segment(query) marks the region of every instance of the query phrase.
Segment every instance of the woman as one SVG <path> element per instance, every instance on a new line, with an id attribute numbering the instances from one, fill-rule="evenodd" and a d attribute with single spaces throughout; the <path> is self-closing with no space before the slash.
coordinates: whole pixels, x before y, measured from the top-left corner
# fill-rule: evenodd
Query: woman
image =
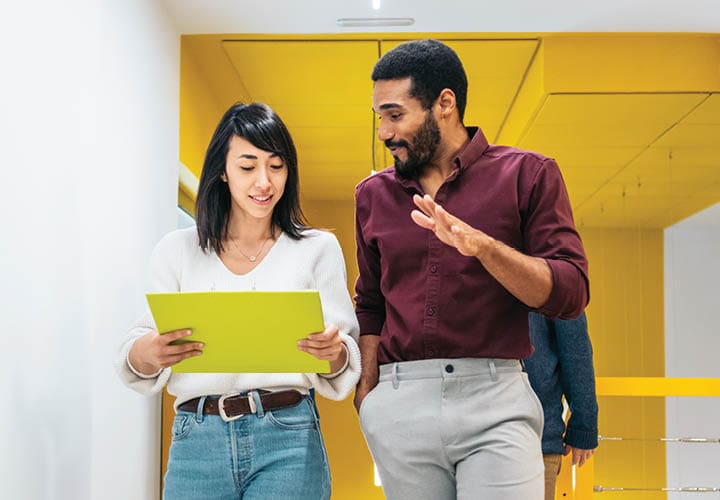
<path id="1" fill-rule="evenodd" d="M 331 363 L 331 374 L 255 373 L 189 374 L 172 372 L 172 366 L 185 358 L 202 355 L 203 345 L 195 341 L 173 346 L 173 342 L 192 333 L 184 329 L 159 335 L 149 312 L 133 326 L 116 362 L 122 379 L 130 387 L 144 394 L 158 393 L 167 383 L 169 392 L 177 397 L 173 436 L 164 488 L 165 499 L 239 498 L 254 499 L 314 500 L 330 498 L 330 473 L 310 388 L 331 399 L 345 399 L 358 380 L 361 359 L 355 340 L 359 330 L 347 290 L 344 262 L 339 244 L 333 234 L 307 228 L 299 204 L 297 158 L 293 141 L 281 120 L 266 104 L 235 104 L 223 116 L 209 144 L 199 185 L 196 228 L 174 231 L 159 242 L 152 255 L 153 292 L 232 290 L 319 290 L 326 329 L 299 342 L 298 349 Z"/>

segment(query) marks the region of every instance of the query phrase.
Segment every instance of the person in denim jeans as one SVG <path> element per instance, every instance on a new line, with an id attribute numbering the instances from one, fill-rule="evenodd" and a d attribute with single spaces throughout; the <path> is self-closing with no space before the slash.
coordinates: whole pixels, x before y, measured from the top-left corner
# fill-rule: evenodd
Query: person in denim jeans
<path id="1" fill-rule="evenodd" d="M 360 371 L 360 356 L 356 341 L 358 326 L 346 285 L 345 265 L 340 247 L 334 235 L 307 227 L 299 205 L 297 155 L 291 138 L 281 119 L 266 104 L 234 104 L 222 118 L 209 144 L 199 185 L 196 227 L 171 232 L 158 243 L 152 255 L 152 292 L 247 290 L 272 291 L 318 289 L 327 328 L 298 342 L 298 349 L 330 362 L 331 374 L 299 373 L 173 373 L 172 366 L 189 356 L 202 356 L 203 344 L 192 341 L 176 345 L 172 342 L 191 335 L 191 330 L 158 333 L 149 310 L 134 324 L 118 352 L 115 366 L 124 384 L 144 394 L 156 394 L 167 384 L 168 392 L 176 396 L 173 436 L 163 494 L 165 499 L 321 500 L 330 498 L 330 472 L 312 391 L 331 399 L 344 399 L 356 385 Z"/>
<path id="2" fill-rule="evenodd" d="M 545 470 L 545 500 L 554 499 L 556 479 L 559 473 L 562 455 L 572 454 L 572 464 L 582 466 L 592 455 L 598 444 L 598 406 L 596 397 L 592 350 L 585 313 L 572 320 L 550 319 L 536 313 L 529 313 L 530 338 L 535 349 L 531 357 L 524 362 L 531 384 L 543 405 L 544 419 L 542 447 Z M 563 395 L 572 414 L 566 427 L 563 416 Z"/>

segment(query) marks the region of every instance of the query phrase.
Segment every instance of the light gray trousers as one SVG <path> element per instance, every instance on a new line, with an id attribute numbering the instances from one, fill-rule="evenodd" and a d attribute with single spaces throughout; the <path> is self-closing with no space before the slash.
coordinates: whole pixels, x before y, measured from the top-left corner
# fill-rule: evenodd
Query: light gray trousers
<path id="1" fill-rule="evenodd" d="M 359 413 L 361 426 L 380 475 L 386 497 L 394 500 L 544 500 L 544 470 L 540 441 L 543 424 L 542 408 L 517 360 L 463 358 L 459 359 L 435 359 L 388 364 L 380 366 L 380 382 L 363 400 Z"/>

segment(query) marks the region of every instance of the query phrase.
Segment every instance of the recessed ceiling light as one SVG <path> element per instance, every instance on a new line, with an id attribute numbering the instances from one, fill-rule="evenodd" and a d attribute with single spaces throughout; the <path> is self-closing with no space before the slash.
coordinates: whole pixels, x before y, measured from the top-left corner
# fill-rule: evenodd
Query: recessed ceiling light
<path id="1" fill-rule="evenodd" d="M 381 6 L 381 0 L 372 0 L 372 8 L 375 10 L 379 10 Z"/>
<path id="2" fill-rule="evenodd" d="M 336 24 L 342 27 L 375 27 L 398 26 L 409 26 L 414 24 L 415 20 L 412 18 L 341 18 L 337 19 Z"/>

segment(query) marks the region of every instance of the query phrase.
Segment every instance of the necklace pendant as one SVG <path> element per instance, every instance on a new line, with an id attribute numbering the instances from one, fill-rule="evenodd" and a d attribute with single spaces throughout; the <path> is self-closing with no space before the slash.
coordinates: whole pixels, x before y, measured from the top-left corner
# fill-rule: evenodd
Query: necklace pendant
<path id="1" fill-rule="evenodd" d="M 255 262 L 255 261 L 257 257 L 255 256 L 250 256 L 248 257 L 251 262 Z"/>

